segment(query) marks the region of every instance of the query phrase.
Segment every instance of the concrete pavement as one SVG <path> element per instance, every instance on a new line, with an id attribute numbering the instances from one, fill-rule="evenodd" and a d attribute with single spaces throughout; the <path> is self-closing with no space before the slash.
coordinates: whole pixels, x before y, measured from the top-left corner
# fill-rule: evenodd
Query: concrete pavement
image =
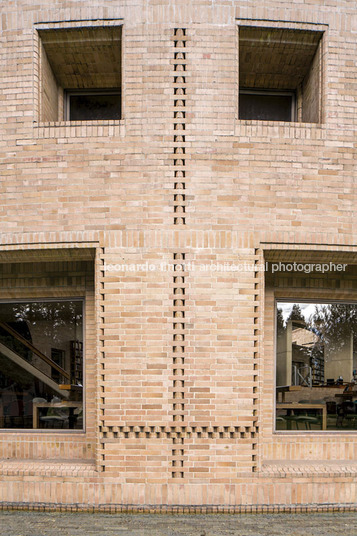
<path id="1" fill-rule="evenodd" d="M 268 514 L 252 514 L 230 515 L 223 514 L 201 515 L 127 514 L 103 514 L 11 511 L 1 511 L 0 516 L 0 536 L 112 536 L 116 535 L 121 536 L 357 536 L 357 513 Z"/>

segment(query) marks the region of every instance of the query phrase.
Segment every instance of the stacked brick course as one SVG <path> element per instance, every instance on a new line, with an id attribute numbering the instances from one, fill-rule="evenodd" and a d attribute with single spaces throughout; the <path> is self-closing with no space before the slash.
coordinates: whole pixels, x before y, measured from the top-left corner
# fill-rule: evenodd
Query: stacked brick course
<path id="1" fill-rule="evenodd" d="M 0 506 L 96 508 L 111 511 L 132 509 L 237 511 L 319 508 L 355 508 L 357 435 L 353 433 L 274 434 L 274 298 L 282 297 L 357 299 L 353 274 L 338 281 L 288 277 L 271 280 L 256 270 L 231 272 L 200 268 L 219 263 L 259 265 L 265 260 L 326 259 L 357 265 L 356 204 L 356 74 L 357 10 L 354 3 L 341 0 L 300 4 L 276 0 L 215 2 L 203 0 L 143 1 L 85 0 L 19 0 L 2 4 L 0 60 L 1 64 L 0 213 L 0 299 L 86 294 L 86 430 L 76 433 L 0 432 Z M 267 26 L 324 31 L 324 38 L 313 66 L 321 98 L 320 120 L 310 124 L 238 120 L 239 60 L 239 23 Z M 45 60 L 38 29 L 100 26 L 121 27 L 122 121 L 65 122 L 57 84 Z M 43 274 L 45 263 L 57 269 L 56 280 Z M 310 83 L 306 99 L 316 108 L 316 92 Z M 146 270 L 127 271 L 122 266 L 148 263 Z M 62 272 L 69 264 L 74 274 L 70 282 Z M 15 276 L 11 266 L 23 264 L 28 267 Z"/>

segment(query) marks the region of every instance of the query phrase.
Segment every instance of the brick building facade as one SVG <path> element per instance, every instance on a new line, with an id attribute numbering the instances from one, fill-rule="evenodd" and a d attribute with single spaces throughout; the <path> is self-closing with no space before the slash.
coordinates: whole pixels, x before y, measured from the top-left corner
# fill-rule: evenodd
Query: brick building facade
<path id="1" fill-rule="evenodd" d="M 0 338 L 1 364 L 0 505 L 54 505 L 119 509 L 155 506 L 159 509 L 206 507 L 230 510 L 354 507 L 357 469 L 356 419 L 351 409 L 341 415 L 348 392 L 352 392 L 355 360 L 353 327 L 343 334 L 344 357 L 332 357 L 332 340 L 285 313 L 293 302 L 304 312 L 308 304 L 349 305 L 352 317 L 357 296 L 357 240 L 355 232 L 356 77 L 357 7 L 343 0 L 294 3 L 281 0 L 244 1 L 62 0 L 9 0 L 1 6 L 1 145 L 0 324 L 12 347 Z M 311 348 L 319 335 L 324 369 L 318 378 Z M 82 307 L 75 320 L 81 335 L 65 335 L 73 307 Z M 46 339 L 54 309 L 65 330 Z M 284 342 L 276 331 L 277 301 L 284 316 Z M 80 344 L 79 377 L 74 369 L 73 341 Z M 18 347 L 30 350 L 29 365 Z M 304 358 L 291 356 L 304 346 Z"/>

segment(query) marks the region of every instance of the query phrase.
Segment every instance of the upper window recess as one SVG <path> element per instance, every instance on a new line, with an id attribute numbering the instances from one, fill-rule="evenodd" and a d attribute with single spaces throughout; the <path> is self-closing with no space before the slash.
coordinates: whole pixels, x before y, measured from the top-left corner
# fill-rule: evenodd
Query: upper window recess
<path id="1" fill-rule="evenodd" d="M 45 122 L 54 121 L 120 120 L 121 113 L 121 27 L 100 27 L 53 29 L 39 30 L 40 41 L 41 71 L 40 98 L 40 119 Z"/>
<path id="2" fill-rule="evenodd" d="M 320 122 L 321 114 L 321 39 L 323 32 L 317 31 L 243 26 L 239 27 L 239 118 L 256 120 Z"/>

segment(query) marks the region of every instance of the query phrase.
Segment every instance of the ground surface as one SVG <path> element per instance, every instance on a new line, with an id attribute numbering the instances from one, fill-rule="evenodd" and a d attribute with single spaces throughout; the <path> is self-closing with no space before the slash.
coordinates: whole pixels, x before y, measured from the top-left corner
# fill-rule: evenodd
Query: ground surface
<path id="1" fill-rule="evenodd" d="M 46 513 L 6 511 L 0 513 L 0 536 L 115 536 L 229 536 L 357 536 L 357 513 L 305 514 L 289 514 L 203 515 L 162 515 L 140 514 L 142 515 L 67 513 Z"/>

